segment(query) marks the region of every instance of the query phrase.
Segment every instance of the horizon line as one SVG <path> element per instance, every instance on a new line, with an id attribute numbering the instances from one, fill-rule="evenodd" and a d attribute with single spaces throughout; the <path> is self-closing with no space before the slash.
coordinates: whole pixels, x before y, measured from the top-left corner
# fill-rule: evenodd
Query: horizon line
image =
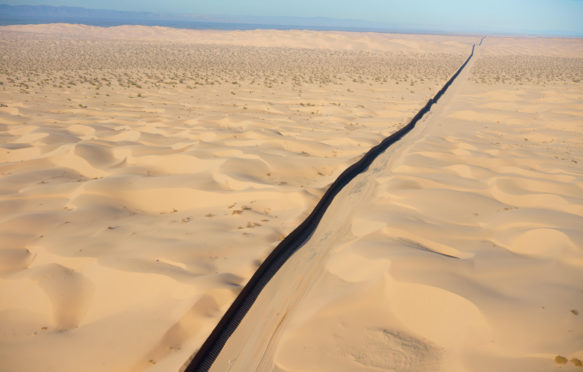
<path id="1" fill-rule="evenodd" d="M 451 30 L 435 27 L 424 27 L 405 25 L 390 26 L 375 22 L 356 19 L 335 18 L 319 16 L 309 17 L 287 16 L 231 16 L 215 14 L 186 14 L 89 8 L 74 6 L 35 5 L 12 5 L 0 2 L 1 7 L 37 9 L 44 8 L 79 10 L 106 14 L 62 15 L 0 14 L 0 26 L 22 25 L 57 24 L 78 24 L 90 26 L 105 27 L 129 26 L 164 27 L 179 29 L 212 30 L 300 30 L 383 33 L 472 36 L 483 35 L 506 37 L 578 38 L 583 38 L 583 33 L 554 30 L 514 32 L 477 30 L 462 31 L 458 30 Z M 332 23 L 322 25 L 308 23 L 318 19 L 328 21 Z M 125 14 L 129 19 L 121 19 L 112 14 Z M 137 15 L 149 15 L 147 19 L 137 19 Z M 206 25 L 224 26 L 222 27 L 203 27 Z M 287 23 L 281 20 L 293 21 Z"/>

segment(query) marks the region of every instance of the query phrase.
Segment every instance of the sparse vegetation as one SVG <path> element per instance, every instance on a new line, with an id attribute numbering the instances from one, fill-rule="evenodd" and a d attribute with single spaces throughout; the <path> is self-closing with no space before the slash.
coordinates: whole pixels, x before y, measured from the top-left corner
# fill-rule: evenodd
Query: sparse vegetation
<path id="1" fill-rule="evenodd" d="M 568 360 L 568 359 L 563 356 L 559 355 L 557 355 L 554 359 L 556 363 L 562 365 L 567 364 Z"/>
<path id="2" fill-rule="evenodd" d="M 553 83 L 579 83 L 583 78 L 583 58 L 550 57 L 548 56 L 514 55 L 496 56 L 487 55 L 485 56 L 480 56 L 476 61 L 472 69 L 472 80 L 477 83 L 484 84 L 500 84 L 515 85 L 534 84 L 541 85 Z"/>
<path id="3" fill-rule="evenodd" d="M 56 87 L 69 89 L 80 86 L 89 86 L 96 90 L 106 87 L 133 89 L 185 86 L 190 87 L 229 84 L 233 86 L 260 85 L 271 88 L 281 85 L 297 87 L 307 84 L 320 86 L 339 85 L 349 82 L 368 85 L 407 82 L 412 86 L 418 83 L 434 83 L 444 81 L 457 68 L 466 56 L 451 54 L 429 54 L 405 55 L 376 51 L 348 51 L 338 50 L 229 46 L 110 40 L 102 40 L 98 49 L 92 44 L 79 43 L 75 40 L 47 40 L 39 44 L 32 38 L 6 39 L 2 47 L 3 63 L 0 67 L 0 75 L 3 85 L 18 86 L 27 91 L 34 84 L 39 87 Z M 572 79 L 582 78 L 578 75 Z"/>

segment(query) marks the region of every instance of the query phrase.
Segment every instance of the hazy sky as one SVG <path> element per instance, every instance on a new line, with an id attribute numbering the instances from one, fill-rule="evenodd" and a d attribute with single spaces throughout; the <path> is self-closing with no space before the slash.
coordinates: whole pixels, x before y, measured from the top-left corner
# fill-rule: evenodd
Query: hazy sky
<path id="1" fill-rule="evenodd" d="M 56 5 L 79 6 L 88 8 L 141 11 L 231 16 L 280 16 L 323 17 L 361 20 L 379 23 L 391 28 L 401 27 L 456 32 L 543 33 L 559 33 L 583 35 L 583 0 L 447 0 L 443 1 L 421 0 L 294 0 L 119 0 L 0 0 L 0 3 L 16 5 Z"/>

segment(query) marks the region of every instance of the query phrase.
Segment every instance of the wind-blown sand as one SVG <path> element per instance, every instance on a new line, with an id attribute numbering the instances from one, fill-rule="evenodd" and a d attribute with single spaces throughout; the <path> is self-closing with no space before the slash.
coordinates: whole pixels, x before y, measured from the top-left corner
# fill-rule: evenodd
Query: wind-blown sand
<path id="1" fill-rule="evenodd" d="M 84 371 L 177 370 L 206 337 L 244 284 L 272 248 L 308 214 L 331 181 L 367 149 L 407 122 L 467 57 L 475 38 L 288 31 L 219 32 L 139 27 L 102 28 L 73 25 L 3 26 L 0 30 L 0 290 L 0 355 L 2 370 Z"/>
<path id="2" fill-rule="evenodd" d="M 309 213 L 329 183 L 362 153 L 409 120 L 461 64 L 478 38 L 291 31 L 200 31 L 142 27 L 99 28 L 72 24 L 0 27 L 0 131 L 0 355 L 2 370 L 97 371 L 177 370 L 200 345 L 265 255 Z M 269 370 L 530 370 L 575 369 L 572 358 L 583 359 L 582 246 L 582 44 L 579 40 L 487 39 L 471 67 L 419 129 L 376 162 L 374 168 L 347 187 L 333 204 L 315 236 L 281 275 L 301 288 L 287 291 L 279 278 L 272 283 L 276 294 L 260 306 L 273 306 L 272 320 L 283 320 L 276 334 L 257 328 L 263 334 L 241 333 L 250 348 L 272 341 L 262 360 L 255 350 L 234 351 L 242 360 Z M 566 367 L 553 361 L 558 354 L 568 359 Z M 252 328 L 270 321 L 261 315 Z M 311 252 L 318 253 L 311 262 L 303 257 Z"/>
<path id="3" fill-rule="evenodd" d="M 583 71 L 583 53 L 572 58 L 573 50 L 581 51 L 582 41 L 536 40 L 541 54 L 527 47 L 532 40 L 488 38 L 476 53 L 475 59 L 434 109 L 406 138 L 379 157 L 368 171 L 355 178 L 335 199 L 310 241 L 289 260 L 269 284 L 226 345 L 213 370 L 342 371 L 530 371 L 579 370 L 583 354 L 583 126 L 581 75 Z M 561 43 L 566 44 L 564 54 L 571 57 L 559 57 Z M 526 48 L 513 48 L 524 40 Z M 544 53 L 552 49 L 553 59 Z"/>

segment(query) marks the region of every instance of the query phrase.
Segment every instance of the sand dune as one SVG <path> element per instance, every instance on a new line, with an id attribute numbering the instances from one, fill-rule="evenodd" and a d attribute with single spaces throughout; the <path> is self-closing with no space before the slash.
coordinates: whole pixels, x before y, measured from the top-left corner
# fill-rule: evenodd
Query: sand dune
<path id="1" fill-rule="evenodd" d="M 474 37 L 342 33 L 302 31 L 200 31 L 142 27 L 103 28 L 73 25 L 0 26 L 0 224 L 0 356 L 5 370 L 90 371 L 177 370 L 204 339 L 264 257 L 310 211 L 331 181 L 363 152 L 408 121 L 468 55 Z M 262 302 L 271 318 L 256 314 L 250 325 L 282 321 L 277 334 L 259 328 L 244 337 L 246 350 L 238 362 L 261 363 L 260 368 L 287 370 L 547 370 L 560 367 L 554 356 L 582 359 L 580 314 L 582 188 L 581 163 L 581 40 L 487 39 L 471 69 L 415 136 L 389 151 L 370 172 L 352 183 L 333 206 L 309 245 L 290 261 L 291 271 L 273 283 L 273 301 Z M 274 340 L 259 362 L 255 342 Z"/>
<path id="2" fill-rule="evenodd" d="M 583 270 L 583 198 L 582 145 L 583 131 L 577 109 L 582 93 L 580 84 L 558 78 L 544 83 L 481 83 L 473 78 L 484 73 L 484 60 L 489 61 L 488 48 L 507 41 L 489 38 L 478 51 L 475 60 L 433 111 L 407 137 L 378 158 L 368 171 L 355 178 L 334 200 L 310 241 L 291 257 L 265 289 L 213 365 L 214 370 L 343 371 L 439 371 L 532 371 L 577 370 L 583 357 L 583 327 L 581 321 Z M 552 69 L 552 64 L 538 66 L 544 73 Z M 517 70 L 533 68 L 524 64 L 512 67 Z M 509 63 L 512 57 L 499 57 Z"/>
<path id="3" fill-rule="evenodd" d="M 70 25 L 1 26 L 0 37 L 3 61 L 0 68 L 0 355 L 4 370 L 90 371 L 177 370 L 202 342 L 241 288 L 270 250 L 303 219 L 335 177 L 372 145 L 407 122 L 468 55 L 473 38 L 460 37 L 361 34 L 300 31 L 258 31 L 238 32 L 194 31 L 139 27 L 102 28 Z"/>
<path id="4" fill-rule="evenodd" d="M 5 33 L 0 38 L 37 39 L 52 38 L 57 37 L 61 40 L 66 39 L 101 40 L 127 40 L 158 41 L 178 43 L 190 43 L 220 45 L 236 45 L 260 47 L 277 47 L 311 49 L 356 50 L 375 50 L 404 53 L 428 53 L 432 52 L 457 54 L 464 51 L 475 41 L 475 37 L 467 36 L 418 35 L 342 32 L 327 32 L 304 30 L 267 30 L 229 31 L 177 29 L 164 27 L 132 26 L 120 26 L 104 28 L 95 26 L 64 24 L 51 24 L 49 25 L 21 25 L 1 26 Z"/>

